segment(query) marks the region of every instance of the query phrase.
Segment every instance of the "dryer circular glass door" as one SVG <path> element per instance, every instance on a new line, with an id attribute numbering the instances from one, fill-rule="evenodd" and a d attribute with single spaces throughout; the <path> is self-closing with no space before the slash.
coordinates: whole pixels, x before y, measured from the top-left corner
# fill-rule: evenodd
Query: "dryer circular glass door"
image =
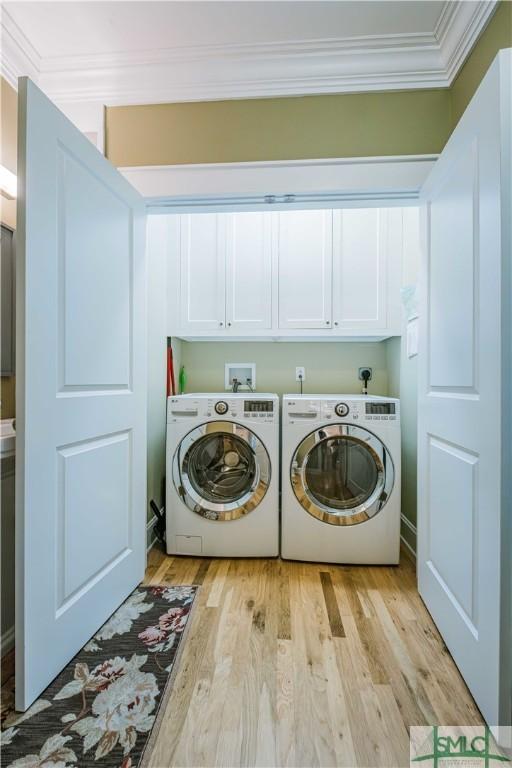
<path id="1" fill-rule="evenodd" d="M 184 437 L 176 451 L 173 461 L 173 479 L 176 490 L 189 509 L 207 519 L 224 521 L 235 520 L 253 511 L 263 499 L 270 483 L 271 467 L 267 450 L 261 441 L 252 431 L 237 423 L 217 421 L 199 426 Z"/>
<path id="2" fill-rule="evenodd" d="M 391 493 L 394 482 L 394 469 L 391 457 L 386 447 L 378 437 L 364 428 L 351 425 L 340 424 L 326 426 L 311 433 L 300 443 L 293 456 L 291 466 L 291 481 L 294 492 L 302 507 L 310 514 L 323 522 L 335 525 L 353 525 L 368 521 L 384 507 Z"/>

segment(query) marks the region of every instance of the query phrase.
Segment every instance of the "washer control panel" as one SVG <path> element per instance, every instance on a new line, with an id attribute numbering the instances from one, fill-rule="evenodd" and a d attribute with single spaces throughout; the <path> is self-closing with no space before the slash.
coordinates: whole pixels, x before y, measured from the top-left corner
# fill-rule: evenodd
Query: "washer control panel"
<path id="1" fill-rule="evenodd" d="M 274 416 L 275 404 L 273 400 L 255 399 L 247 399 L 243 401 L 244 415 L 245 419 L 259 419 L 272 420 Z"/>
<path id="2" fill-rule="evenodd" d="M 269 422 L 275 422 L 279 414 L 279 403 L 276 397 L 268 396 L 253 397 L 244 393 L 244 396 L 232 397 L 226 394 L 225 398 L 218 396 L 184 396 L 168 397 L 167 419 L 173 422 L 186 420 L 209 419 L 213 420 L 223 418 L 236 420 L 241 423 L 255 420 Z"/>

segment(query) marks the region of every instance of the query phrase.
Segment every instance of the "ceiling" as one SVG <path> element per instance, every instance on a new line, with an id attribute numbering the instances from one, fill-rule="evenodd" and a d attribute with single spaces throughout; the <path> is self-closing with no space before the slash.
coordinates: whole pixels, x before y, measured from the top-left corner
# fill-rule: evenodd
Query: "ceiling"
<path id="1" fill-rule="evenodd" d="M 199 2 L 123 2 L 8 2 L 2 4 L 1 53 L 2 73 L 13 85 L 19 75 L 30 75 L 55 101 L 119 104 L 349 92 L 411 88 L 448 87 L 495 8 L 496 2 L 465 2 L 371 0 L 316 2 L 285 1 Z"/>
<path id="2" fill-rule="evenodd" d="M 299 2 L 295 3 L 285 2 L 149 2 L 77 2 L 69 3 L 35 2 L 5 3 L 4 8 L 30 41 L 41 58 L 119 52 L 138 52 L 159 49 L 185 49 L 198 46 L 271 43 L 304 40 L 322 40 L 372 35 L 424 33 L 433 34 L 443 8 L 443 2 L 358 2 Z"/>

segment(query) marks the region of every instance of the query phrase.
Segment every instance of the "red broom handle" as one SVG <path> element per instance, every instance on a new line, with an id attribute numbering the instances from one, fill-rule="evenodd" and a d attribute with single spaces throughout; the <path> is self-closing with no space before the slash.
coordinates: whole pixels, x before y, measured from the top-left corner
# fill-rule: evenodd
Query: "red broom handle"
<path id="1" fill-rule="evenodd" d="M 173 359 L 172 347 L 169 343 L 167 350 L 167 397 L 176 394 L 175 385 Z"/>

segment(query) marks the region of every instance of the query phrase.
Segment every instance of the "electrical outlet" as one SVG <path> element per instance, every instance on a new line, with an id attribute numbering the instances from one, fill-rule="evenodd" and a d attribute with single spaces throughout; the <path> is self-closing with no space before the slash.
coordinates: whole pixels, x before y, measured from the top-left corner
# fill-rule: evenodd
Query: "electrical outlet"
<path id="1" fill-rule="evenodd" d="M 364 380 L 362 373 L 368 371 L 369 373 L 368 380 L 372 380 L 372 368 L 368 366 L 364 366 L 359 368 L 358 375 L 359 380 Z"/>
<path id="2" fill-rule="evenodd" d="M 296 381 L 305 381 L 305 367 L 300 366 L 302 367 L 296 367 Z"/>

